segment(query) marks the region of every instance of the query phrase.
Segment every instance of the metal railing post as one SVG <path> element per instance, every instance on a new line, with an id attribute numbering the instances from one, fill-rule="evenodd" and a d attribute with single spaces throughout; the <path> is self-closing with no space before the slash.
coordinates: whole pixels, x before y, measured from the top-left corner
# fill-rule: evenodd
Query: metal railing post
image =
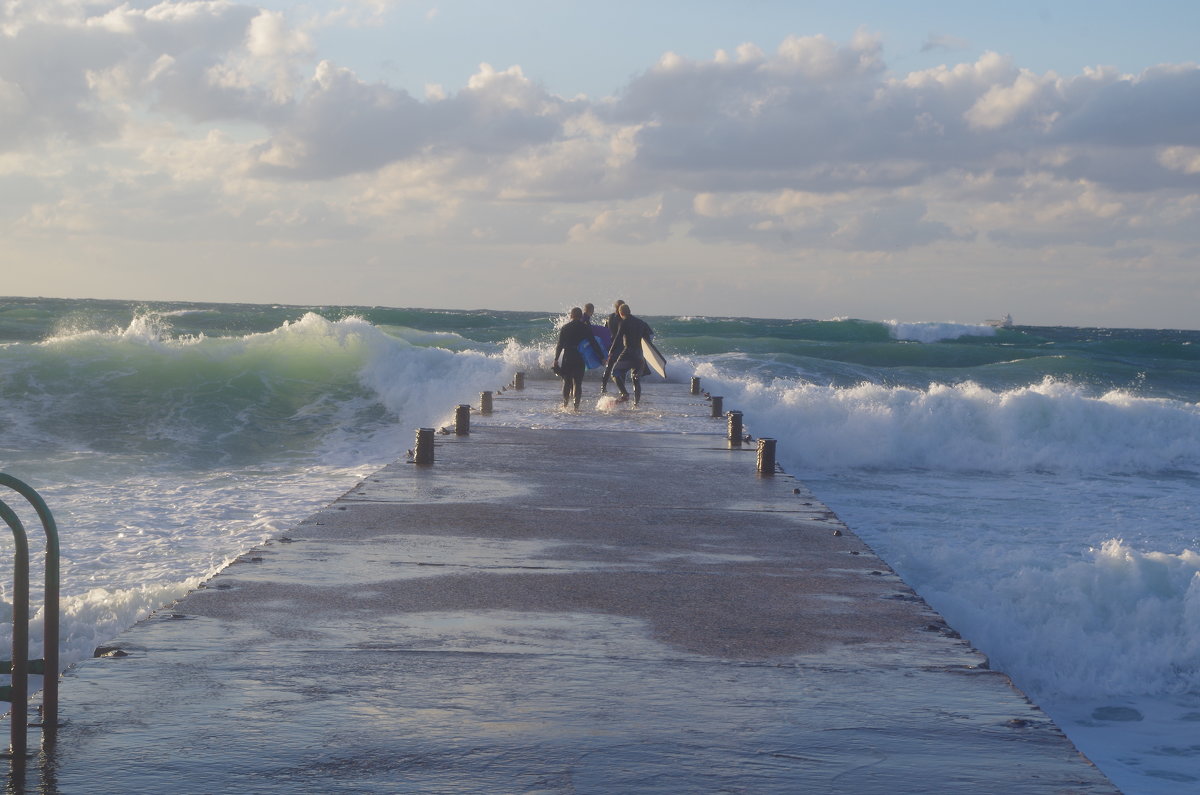
<path id="1" fill-rule="evenodd" d="M 27 753 L 29 622 L 29 560 L 27 536 L 19 518 L 6 503 L 0 500 L 0 516 L 12 529 L 15 542 L 12 647 L 11 681 L 10 746 L 8 754 L 15 762 L 24 760 Z"/>
<path id="2" fill-rule="evenodd" d="M 0 473 L 0 485 L 6 486 L 24 497 L 34 508 L 43 526 L 46 536 L 45 559 L 43 621 L 43 695 L 41 717 L 44 740 L 55 741 L 58 724 L 60 605 L 60 546 L 57 526 L 52 514 L 41 495 L 29 485 L 7 473 Z M 26 614 L 28 610 L 28 547 L 26 541 Z M 21 656 L 14 651 L 13 657 L 14 667 Z M 27 635 L 24 658 L 28 658 Z"/>

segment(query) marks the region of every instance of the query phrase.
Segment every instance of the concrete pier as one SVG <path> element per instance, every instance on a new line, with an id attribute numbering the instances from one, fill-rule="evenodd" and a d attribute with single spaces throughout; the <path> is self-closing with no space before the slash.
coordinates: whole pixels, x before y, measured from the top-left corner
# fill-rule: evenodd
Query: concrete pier
<path id="1" fill-rule="evenodd" d="M 587 430 L 539 430 L 500 426 L 510 401 L 560 401 L 556 385 L 532 382 L 495 398 L 495 416 L 472 424 L 469 435 L 438 435 L 433 464 L 393 463 L 265 548 L 247 554 L 186 599 L 135 626 L 111 643 L 125 655 L 85 661 L 64 676 L 57 746 L 30 761 L 20 783 L 30 792 L 220 793 L 802 793 L 1108 793 L 1116 791 L 1045 716 L 967 644 L 801 483 L 787 475 L 757 476 L 754 449 L 730 447 L 724 423 L 714 420 L 711 435 Z M 658 411 L 705 415 L 709 407 L 683 385 L 657 384 L 642 402 Z"/>

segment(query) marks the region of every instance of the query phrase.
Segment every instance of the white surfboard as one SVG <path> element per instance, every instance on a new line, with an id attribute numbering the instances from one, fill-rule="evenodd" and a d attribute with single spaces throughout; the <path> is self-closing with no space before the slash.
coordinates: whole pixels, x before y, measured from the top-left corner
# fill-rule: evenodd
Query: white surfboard
<path id="1" fill-rule="evenodd" d="M 666 378 L 665 359 L 655 346 L 648 339 L 642 338 L 642 351 L 645 359 L 650 368 L 663 378 Z"/>

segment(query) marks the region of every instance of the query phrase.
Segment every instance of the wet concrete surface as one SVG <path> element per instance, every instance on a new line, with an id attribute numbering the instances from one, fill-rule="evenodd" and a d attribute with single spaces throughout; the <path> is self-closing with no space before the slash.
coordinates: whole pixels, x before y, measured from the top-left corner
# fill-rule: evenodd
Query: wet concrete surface
<path id="1" fill-rule="evenodd" d="M 64 675 L 59 738 L 8 783 L 31 792 L 220 793 L 480 793 L 1116 792 L 1045 715 L 996 672 L 821 503 L 789 475 L 756 476 L 753 451 L 728 449 L 716 419 L 712 435 L 504 428 L 477 418 L 468 437 L 438 436 L 434 465 L 392 464 L 261 550 L 246 555 L 187 598 L 134 627 L 113 642 L 128 655 L 85 661 Z M 659 409 L 694 415 L 708 408 L 678 385 L 661 385 L 647 396 Z M 496 397 L 497 415 L 507 400 L 555 400 L 552 390 L 535 387 Z"/>

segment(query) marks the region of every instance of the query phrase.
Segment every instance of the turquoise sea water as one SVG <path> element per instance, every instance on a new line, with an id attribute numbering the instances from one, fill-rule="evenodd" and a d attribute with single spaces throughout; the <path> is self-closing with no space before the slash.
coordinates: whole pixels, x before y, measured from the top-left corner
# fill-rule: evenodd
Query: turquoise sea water
<path id="1" fill-rule="evenodd" d="M 1084 751 L 1126 792 L 1178 792 L 1200 780 L 1200 332 L 1017 326 L 1001 330 L 979 323 L 677 317 L 650 317 L 659 345 L 681 383 L 693 375 L 744 415 L 751 433 L 779 438 L 781 463 L 804 480 L 956 627 L 1050 712 Z M 248 547 L 282 532 L 412 445 L 412 428 L 444 423 L 452 407 L 506 381 L 516 369 L 545 380 L 562 312 L 504 312 L 366 307 L 310 307 L 0 298 L 0 469 L 30 482 L 47 496 L 64 530 L 64 663 L 79 659 L 141 616 L 179 596 Z M 551 407 L 510 421 L 541 426 L 656 422 L 651 399 L 638 413 L 563 415 Z"/>

